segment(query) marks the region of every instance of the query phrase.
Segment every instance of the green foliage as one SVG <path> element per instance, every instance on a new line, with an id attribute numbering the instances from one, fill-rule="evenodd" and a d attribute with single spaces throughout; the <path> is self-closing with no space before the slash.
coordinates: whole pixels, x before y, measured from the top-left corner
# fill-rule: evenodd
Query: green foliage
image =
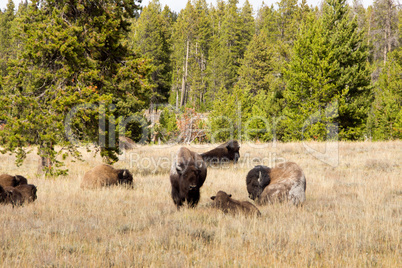
<path id="1" fill-rule="evenodd" d="M 1 28 L 0 35 L 0 77 L 3 77 L 7 75 L 7 63 L 8 59 L 13 58 L 14 50 L 14 46 L 13 31 L 15 27 L 15 6 L 13 1 L 9 0 L 6 9 L 4 13 L 0 12 L 0 30 Z M 0 82 L 0 89 L 1 87 L 1 80 Z"/>
<path id="2" fill-rule="evenodd" d="M 239 71 L 239 83 L 240 87 L 249 89 L 251 93 L 255 94 L 260 91 L 269 91 L 275 78 L 274 69 L 277 71 L 274 60 L 275 60 L 274 49 L 267 36 L 263 30 L 260 34 L 254 35 L 247 49 Z"/>
<path id="3" fill-rule="evenodd" d="M 209 80 L 208 99 L 213 103 L 217 89 L 224 88 L 231 92 L 238 78 L 238 73 L 241 62 L 247 47 L 254 33 L 254 28 L 249 26 L 254 20 L 250 6 L 247 1 L 242 9 L 237 8 L 238 0 L 233 0 L 225 4 L 218 4 L 218 8 L 214 10 L 214 29 L 208 67 Z"/>
<path id="4" fill-rule="evenodd" d="M 152 0 L 148 6 L 144 7 L 139 18 L 134 22 L 130 36 L 132 49 L 138 52 L 145 57 L 151 59 L 152 69 L 151 77 L 155 87 L 153 96 L 151 98 L 151 103 L 157 103 L 165 101 L 167 99 L 171 85 L 172 66 L 170 57 L 171 51 L 171 29 L 173 21 L 172 20 L 172 12 L 166 7 L 163 11 L 158 0 Z"/>
<path id="5" fill-rule="evenodd" d="M 1 143 L 5 150 L 17 154 L 17 161 L 23 161 L 25 148 L 30 144 L 39 145 L 38 153 L 42 158 L 42 163 L 47 165 L 45 171 L 57 174 L 65 172 L 60 170 L 61 163 L 56 160 L 56 155 L 63 155 L 65 150 L 75 157 L 80 157 L 75 139 L 94 142 L 101 147 L 101 154 L 109 163 L 117 160 L 119 149 L 116 145 L 117 135 L 124 125 L 135 116 L 138 111 L 149 103 L 150 89 L 148 81 L 150 70 L 148 62 L 132 54 L 122 42 L 129 28 L 128 19 L 134 15 L 138 7 L 134 2 L 103 1 L 100 5 L 94 5 L 88 2 L 78 3 L 67 1 L 32 1 L 18 26 L 16 39 L 23 44 L 24 50 L 16 59 L 8 61 L 9 73 L 4 79 L 4 93 L 0 97 L 0 107 L 5 113 L 0 116 L 8 122 L 1 134 Z M 56 145 L 60 145 L 63 150 L 55 151 Z"/>
<path id="6" fill-rule="evenodd" d="M 247 89 L 242 89 L 238 87 L 235 87 L 230 97 L 228 91 L 222 87 L 217 93 L 213 105 L 212 112 L 208 115 L 209 137 L 212 142 L 223 141 L 236 138 L 240 140 L 243 132 L 243 127 L 250 116 L 250 111 L 252 106 L 251 95 Z"/>
<path id="7" fill-rule="evenodd" d="M 177 21 L 174 27 L 172 38 L 174 47 L 172 56 L 173 60 L 173 81 L 174 95 L 171 99 L 170 103 L 176 105 L 176 107 L 183 106 L 195 107 L 198 109 L 203 108 L 205 104 L 205 96 L 207 84 L 206 75 L 207 62 L 210 45 L 211 31 L 212 33 L 211 25 L 207 3 L 205 0 L 197 0 L 192 3 L 188 2 L 185 9 L 179 15 Z"/>
<path id="8" fill-rule="evenodd" d="M 369 51 L 364 36 L 364 32 L 358 30 L 356 19 L 349 20 L 349 9 L 344 0 L 328 1 L 324 4 L 322 16 L 318 19 L 311 17 L 301 32 L 293 48 L 293 57 L 286 71 L 285 76 L 287 87 L 285 92 L 286 106 L 283 114 L 287 116 L 285 140 L 298 139 L 326 139 L 331 130 L 327 127 L 330 123 L 337 124 L 339 128 L 339 138 L 344 139 L 359 139 L 363 138 L 370 100 L 370 72 L 367 60 Z"/>
<path id="9" fill-rule="evenodd" d="M 44 168 L 49 174 L 64 174 L 62 159 L 70 155 L 80 158 L 76 143 L 94 143 L 101 148 L 101 154 L 108 163 L 116 162 L 119 149 L 117 143 L 118 135 L 124 135 L 142 143 L 150 138 L 149 123 L 142 117 L 142 110 L 167 101 L 176 108 L 174 112 L 164 108 L 159 123 L 151 128 L 160 133 L 162 140 L 204 141 L 204 117 L 208 114 L 209 138 L 214 141 L 223 141 L 232 138 L 268 141 L 274 139 L 287 140 L 339 138 L 353 140 L 371 137 L 376 140 L 395 139 L 401 138 L 401 74 L 402 10 L 392 1 L 377 0 L 367 10 L 356 0 L 350 8 L 344 0 L 327 0 L 318 8 L 309 7 L 306 1 L 282 0 L 271 6 L 262 5 L 254 19 L 254 10 L 247 0 L 241 8 L 238 0 L 217 0 L 215 5 L 209 5 L 206 0 L 189 1 L 179 14 L 174 13 L 166 5 L 163 9 L 158 0 L 152 0 L 139 15 L 137 1 L 104 1 L 97 3 L 85 1 L 36 1 L 21 3 L 16 13 L 13 1 L 9 0 L 7 8 L 0 16 L 0 122 L 5 124 L 0 131 L 0 144 L 5 152 L 15 153 L 19 166 L 26 156 L 28 145 L 38 145 Z M 195 124 L 190 116 L 196 116 Z"/>
<path id="10" fill-rule="evenodd" d="M 378 82 L 375 88 L 375 99 L 373 103 L 371 117 L 370 115 L 369 126 L 373 140 L 385 140 L 402 139 L 402 49 L 400 48 L 390 53 L 388 63 L 382 71 Z"/>
<path id="11" fill-rule="evenodd" d="M 166 141 L 175 140 L 175 137 L 177 137 L 179 133 L 178 132 L 177 120 L 175 111 L 171 108 L 165 107 L 161 113 L 159 121 L 160 127 L 161 125 L 160 130 L 155 130 L 158 132 L 162 133 Z"/>

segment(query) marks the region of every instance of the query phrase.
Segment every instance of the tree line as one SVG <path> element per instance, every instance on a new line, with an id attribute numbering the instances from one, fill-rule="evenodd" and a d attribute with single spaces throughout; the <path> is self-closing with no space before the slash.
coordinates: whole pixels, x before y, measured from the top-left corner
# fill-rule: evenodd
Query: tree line
<path id="1" fill-rule="evenodd" d="M 180 129 L 177 121 L 188 116 L 189 111 L 206 114 L 208 121 L 193 123 L 194 128 L 207 128 L 206 140 L 218 141 L 236 137 L 246 140 L 356 140 L 370 139 L 377 140 L 401 139 L 402 135 L 402 11 L 397 0 L 375 0 L 372 6 L 366 8 L 357 0 L 350 5 L 344 0 L 327 0 L 317 7 L 307 5 L 306 1 L 284 0 L 254 9 L 247 0 L 241 7 L 237 0 L 217 0 L 215 4 L 209 6 L 205 0 L 191 0 L 179 14 L 155 0 L 141 9 L 138 1 L 121 1 L 39 0 L 21 3 L 18 8 L 9 0 L 7 8 L 0 13 L 0 121 L 2 125 L 0 140 L 2 152 L 15 153 L 19 165 L 25 159 L 28 145 L 37 145 L 45 170 L 63 174 L 61 156 L 73 155 L 79 159 L 78 143 L 96 143 L 107 162 L 117 161 L 119 133 L 137 140 L 148 141 L 152 130 L 162 134 L 162 140 L 167 142 L 178 136 Z M 164 107 L 158 124 L 152 126 L 143 116 L 143 109 L 154 109 Z M 63 149 L 55 150 L 56 144 Z"/>

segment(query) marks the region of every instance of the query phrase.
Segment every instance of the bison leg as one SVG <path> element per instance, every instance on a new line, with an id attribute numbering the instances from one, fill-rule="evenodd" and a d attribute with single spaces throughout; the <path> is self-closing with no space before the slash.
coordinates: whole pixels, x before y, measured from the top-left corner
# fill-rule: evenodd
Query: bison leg
<path id="1" fill-rule="evenodd" d="M 194 189 L 190 191 L 189 191 L 187 199 L 188 205 L 190 208 L 194 208 L 198 203 L 200 198 L 200 193 L 199 189 Z"/>
<path id="2" fill-rule="evenodd" d="M 184 200 L 185 199 L 180 196 L 180 193 L 178 189 L 174 187 L 172 187 L 171 195 L 174 203 L 179 211 L 179 209 L 183 204 Z"/>

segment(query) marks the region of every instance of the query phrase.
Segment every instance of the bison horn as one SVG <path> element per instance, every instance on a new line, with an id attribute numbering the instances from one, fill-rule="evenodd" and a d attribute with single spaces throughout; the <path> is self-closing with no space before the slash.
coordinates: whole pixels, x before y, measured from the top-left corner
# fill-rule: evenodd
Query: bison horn
<path id="1" fill-rule="evenodd" d="M 123 176 L 124 178 L 127 174 L 127 170 L 124 170 L 123 172 Z"/>
<path id="2" fill-rule="evenodd" d="M 175 165 L 177 166 L 175 167 L 177 172 L 179 173 L 177 174 L 181 174 L 182 170 L 182 166 L 181 168 L 179 165 Z"/>
<path id="3" fill-rule="evenodd" d="M 203 162 L 202 161 L 198 161 L 197 164 L 197 169 L 201 169 L 203 165 Z"/>
<path id="4" fill-rule="evenodd" d="M 260 170 L 259 174 L 258 183 L 261 184 L 262 180 L 262 174 Z"/>

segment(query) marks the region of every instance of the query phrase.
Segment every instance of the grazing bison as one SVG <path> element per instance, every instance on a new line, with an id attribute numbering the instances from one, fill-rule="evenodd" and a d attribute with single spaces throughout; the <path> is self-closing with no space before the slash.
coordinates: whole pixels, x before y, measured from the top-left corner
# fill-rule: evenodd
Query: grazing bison
<path id="1" fill-rule="evenodd" d="M 202 158 L 199 154 L 195 153 L 184 147 L 181 147 L 178 152 L 176 158 L 173 162 L 170 173 L 170 180 L 172 188 L 171 195 L 174 202 L 178 209 L 182 206 L 185 201 L 187 202 L 189 207 L 194 207 L 198 204 L 200 197 L 200 190 L 207 176 L 207 168 Z"/>
<path id="2" fill-rule="evenodd" d="M 1 175 L 0 176 L 0 185 L 4 187 L 10 186 L 11 187 L 15 187 L 19 185 L 27 184 L 27 179 L 24 177 L 20 175 L 18 175 L 12 176 L 7 174 L 3 174 Z"/>
<path id="3" fill-rule="evenodd" d="M 290 162 L 280 163 L 276 168 L 271 168 L 264 166 L 257 166 L 250 170 L 246 177 L 247 190 L 251 199 L 255 200 L 257 204 L 261 205 L 278 201 L 280 202 L 285 201 L 289 201 L 296 205 L 302 204 L 305 200 L 306 182 L 305 176 L 302 170 L 296 163 Z"/>
<path id="4" fill-rule="evenodd" d="M 211 196 L 212 201 L 213 199 L 213 204 L 212 206 L 222 210 L 225 213 L 230 213 L 234 214 L 243 213 L 246 215 L 254 215 L 261 216 L 261 214 L 257 207 L 256 207 L 251 203 L 247 201 L 239 201 L 231 198 L 232 195 L 227 193 L 223 191 L 217 191 L 219 192 L 215 196 Z"/>
<path id="5" fill-rule="evenodd" d="M 14 189 L 19 191 L 22 195 L 24 200 L 24 202 L 29 202 L 27 203 L 34 202 L 37 198 L 37 189 L 35 185 L 31 184 L 25 184 L 14 187 Z"/>
<path id="6" fill-rule="evenodd" d="M 9 199 L 9 194 L 0 184 L 0 203 L 7 203 Z"/>
<path id="7" fill-rule="evenodd" d="M 201 154 L 201 156 L 205 162 L 216 162 L 227 161 L 225 162 L 234 161 L 235 164 L 236 163 L 240 157 L 239 149 L 240 149 L 238 142 L 235 140 L 231 140 L 207 152 Z"/>
<path id="8" fill-rule="evenodd" d="M 90 170 L 86 172 L 84 176 L 81 184 L 81 188 L 87 188 L 92 189 L 107 186 L 113 185 L 122 184 L 132 185 L 133 181 L 132 174 L 126 169 L 116 169 L 109 165 L 104 164 L 97 166 Z"/>
<path id="9" fill-rule="evenodd" d="M 4 187 L 0 186 L 0 203 L 7 204 L 12 204 L 13 206 L 18 205 L 22 205 L 24 201 L 24 198 L 21 192 L 13 187 L 8 186 L 3 188 Z"/>

